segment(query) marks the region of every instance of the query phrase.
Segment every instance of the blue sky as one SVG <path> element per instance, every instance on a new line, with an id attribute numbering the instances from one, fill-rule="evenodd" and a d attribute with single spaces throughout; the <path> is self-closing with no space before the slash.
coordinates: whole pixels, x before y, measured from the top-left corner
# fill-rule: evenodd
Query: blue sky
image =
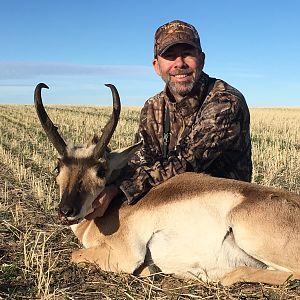
<path id="1" fill-rule="evenodd" d="M 223 79 L 240 90 L 244 95 L 250 107 L 291 106 L 300 106 L 300 1 L 295 0 L 275 1 L 244 1 L 240 0 L 192 1 L 122 1 L 112 0 L 108 1 L 32 0 L 0 0 L 0 103 L 32 103 L 34 86 L 40 82 L 45 82 L 51 89 L 43 92 L 44 102 L 48 104 L 86 104 L 111 105 L 110 91 L 102 84 L 111 83 L 116 85 L 120 93 L 123 105 L 142 105 L 146 99 L 160 91 L 164 86 L 163 82 L 154 72 L 152 65 L 154 31 L 161 25 L 174 19 L 180 19 L 194 25 L 199 32 L 203 49 L 206 54 L 205 72 L 211 76 Z"/>

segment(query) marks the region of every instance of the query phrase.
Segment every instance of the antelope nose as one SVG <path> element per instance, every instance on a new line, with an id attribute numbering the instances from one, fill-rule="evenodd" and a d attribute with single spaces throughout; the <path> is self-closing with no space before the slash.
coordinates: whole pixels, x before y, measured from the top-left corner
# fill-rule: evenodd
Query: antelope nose
<path id="1" fill-rule="evenodd" d="M 72 207 L 68 205 L 61 205 L 59 209 L 61 213 L 62 214 L 67 217 L 72 217 L 76 215 L 77 213 L 77 212 L 74 207 Z"/>

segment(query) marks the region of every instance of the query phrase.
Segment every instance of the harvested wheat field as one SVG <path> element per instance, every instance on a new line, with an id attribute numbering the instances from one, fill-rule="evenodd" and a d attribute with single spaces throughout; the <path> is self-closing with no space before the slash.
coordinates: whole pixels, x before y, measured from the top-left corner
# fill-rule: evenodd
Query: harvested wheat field
<path id="1" fill-rule="evenodd" d="M 58 198 L 55 182 L 56 151 L 48 141 L 37 118 L 33 105 L 0 105 L 0 212 L 1 216 L 0 237 L 0 299 L 300 299 L 300 281 L 289 281 L 283 286 L 272 286 L 264 284 L 241 283 L 225 288 L 218 284 L 208 284 L 197 280 L 189 282 L 170 276 L 161 275 L 156 278 L 140 278 L 124 274 L 119 275 L 104 272 L 92 265 L 81 268 L 69 262 L 71 252 L 80 246 L 68 227 L 59 224 L 56 209 Z M 300 108 L 251 109 L 254 172 L 253 181 L 264 185 L 278 187 L 300 193 Z M 59 128 L 66 141 L 80 144 L 88 142 L 95 133 L 99 133 L 110 115 L 111 107 L 47 106 L 48 114 Z M 139 114 L 139 108 L 123 108 L 120 121 L 110 144 L 111 149 L 126 146 L 132 143 Z"/>

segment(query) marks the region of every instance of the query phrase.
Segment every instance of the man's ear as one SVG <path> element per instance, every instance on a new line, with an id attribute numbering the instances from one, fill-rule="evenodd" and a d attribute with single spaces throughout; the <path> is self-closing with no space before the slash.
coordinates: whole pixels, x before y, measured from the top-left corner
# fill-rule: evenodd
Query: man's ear
<path id="1" fill-rule="evenodd" d="M 157 75 L 161 76 L 161 73 L 158 61 L 158 58 L 154 58 L 152 63 L 155 71 L 157 74 Z"/>
<path id="2" fill-rule="evenodd" d="M 120 149 L 107 153 L 107 158 L 109 166 L 109 174 L 110 174 L 115 170 L 121 169 L 126 166 L 128 162 L 136 151 L 140 149 L 144 141 L 140 141 L 140 142 L 128 147 Z"/>
<path id="3" fill-rule="evenodd" d="M 201 51 L 199 54 L 199 65 L 201 68 L 202 69 L 203 69 L 205 62 L 205 53 Z"/>

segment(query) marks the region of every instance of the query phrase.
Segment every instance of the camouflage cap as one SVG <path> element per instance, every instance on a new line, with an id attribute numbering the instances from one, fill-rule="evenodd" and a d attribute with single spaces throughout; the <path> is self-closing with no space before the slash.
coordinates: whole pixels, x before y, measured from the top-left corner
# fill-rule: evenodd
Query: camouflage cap
<path id="1" fill-rule="evenodd" d="M 155 34 L 154 49 L 154 57 L 163 54 L 167 49 L 173 45 L 180 43 L 184 43 L 189 44 L 202 51 L 201 47 L 200 40 L 198 33 L 194 26 L 179 20 L 175 20 L 165 24 L 158 28 Z"/>

